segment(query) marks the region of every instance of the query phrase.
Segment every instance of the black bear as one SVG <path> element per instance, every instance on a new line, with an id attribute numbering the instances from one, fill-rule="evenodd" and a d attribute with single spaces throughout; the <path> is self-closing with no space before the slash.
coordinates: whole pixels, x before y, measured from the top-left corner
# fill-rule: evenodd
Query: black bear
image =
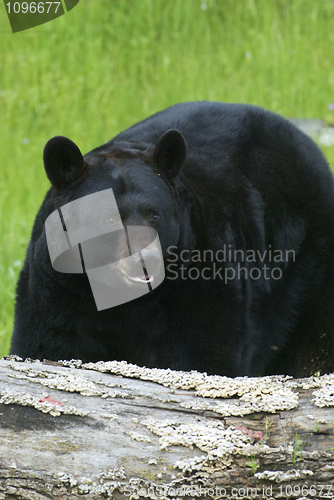
<path id="1" fill-rule="evenodd" d="M 143 366 L 197 371 L 229 376 L 288 374 L 297 376 L 334 371 L 334 183 L 328 164 L 313 141 L 282 117 L 255 106 L 209 102 L 190 102 L 175 105 L 140 122 L 84 156 L 73 142 L 63 137 L 55 137 L 46 144 L 44 151 L 45 170 L 51 185 L 36 219 L 26 257 L 18 282 L 11 353 L 26 357 L 53 360 L 79 358 L 84 361 L 123 360 Z M 80 233 L 82 224 L 89 220 L 100 235 L 108 225 L 120 230 L 108 234 L 114 238 L 122 233 L 124 237 L 119 246 L 118 259 L 101 260 L 101 268 L 116 267 L 119 281 L 135 299 L 112 306 L 105 305 L 98 308 L 92 292 L 92 281 L 79 243 L 75 248 L 79 270 L 72 268 L 60 273 L 53 261 L 62 243 L 55 242 L 54 256 L 47 243 L 46 220 L 57 220 L 58 236 L 68 240 L 68 223 L 77 233 L 76 242 L 89 238 Z M 138 227 L 153 231 L 127 258 L 136 259 L 147 243 L 146 265 L 134 272 L 121 265 L 125 238 L 125 228 Z M 76 222 L 65 220 L 66 207 L 76 207 Z M 105 201 L 108 192 L 117 205 L 117 214 Z M 79 208 L 82 199 L 89 200 L 88 210 Z M 165 275 L 154 288 L 157 279 L 163 265 Z M 157 233 L 159 246 L 151 245 Z M 143 284 L 146 292 L 135 296 Z"/>

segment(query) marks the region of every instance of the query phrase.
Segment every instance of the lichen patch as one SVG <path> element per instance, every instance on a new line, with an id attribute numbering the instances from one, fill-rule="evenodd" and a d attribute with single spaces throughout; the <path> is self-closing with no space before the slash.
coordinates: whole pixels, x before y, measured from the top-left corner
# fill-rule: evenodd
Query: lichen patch
<path id="1" fill-rule="evenodd" d="M 24 406 L 30 406 L 44 413 L 48 413 L 53 416 L 60 416 L 61 414 L 85 416 L 89 413 L 76 408 L 72 406 L 66 407 L 51 403 L 48 399 L 47 401 L 41 402 L 39 397 L 35 397 L 27 393 L 19 392 L 7 389 L 9 390 L 0 391 L 1 398 L 0 399 L 0 403 L 7 404 L 18 404 Z M 48 396 L 46 394 L 45 400 Z"/>

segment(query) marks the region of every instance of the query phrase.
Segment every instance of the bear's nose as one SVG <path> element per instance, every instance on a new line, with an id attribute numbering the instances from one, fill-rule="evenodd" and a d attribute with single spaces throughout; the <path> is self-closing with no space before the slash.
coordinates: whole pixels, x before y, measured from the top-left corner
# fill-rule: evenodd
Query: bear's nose
<path id="1" fill-rule="evenodd" d="M 150 269 L 157 271 L 158 271 L 161 263 L 161 258 L 160 254 L 157 249 L 153 248 L 144 248 L 139 254 L 139 252 L 133 255 L 133 258 L 136 264 L 142 263 L 141 262 L 140 253 L 144 263 L 145 267 L 149 265 Z"/>

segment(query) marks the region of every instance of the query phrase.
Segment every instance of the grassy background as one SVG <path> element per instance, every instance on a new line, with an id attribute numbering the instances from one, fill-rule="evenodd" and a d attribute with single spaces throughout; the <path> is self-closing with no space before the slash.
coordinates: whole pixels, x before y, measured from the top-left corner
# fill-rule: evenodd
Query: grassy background
<path id="1" fill-rule="evenodd" d="M 327 107 L 334 102 L 334 0 L 158 0 L 80 0 L 79 5 L 65 15 L 49 23 L 20 33 L 12 34 L 4 5 L 0 3 L 0 237 L 0 356 L 8 352 L 12 326 L 15 285 L 24 256 L 34 218 L 48 186 L 41 159 L 42 149 L 49 138 L 59 134 L 67 136 L 76 142 L 84 153 L 108 140 L 118 132 L 150 114 L 175 103 L 190 100 L 214 100 L 257 104 L 288 117 L 325 119 L 329 123 L 334 124 L 334 112 Z M 334 146 L 322 148 L 333 167 L 334 163 Z"/>

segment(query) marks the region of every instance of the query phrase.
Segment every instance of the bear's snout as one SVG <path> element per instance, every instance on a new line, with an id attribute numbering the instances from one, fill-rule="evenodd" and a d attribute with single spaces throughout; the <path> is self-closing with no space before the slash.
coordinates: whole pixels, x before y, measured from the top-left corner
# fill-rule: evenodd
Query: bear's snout
<path id="1" fill-rule="evenodd" d="M 119 264 L 120 270 L 129 278 L 133 281 L 138 281 L 137 277 L 141 281 L 153 281 L 154 277 L 158 275 L 160 272 L 162 264 L 162 257 L 157 248 L 145 248 L 133 254 L 131 260 L 131 265 L 129 265 L 129 261 L 120 261 Z"/>

